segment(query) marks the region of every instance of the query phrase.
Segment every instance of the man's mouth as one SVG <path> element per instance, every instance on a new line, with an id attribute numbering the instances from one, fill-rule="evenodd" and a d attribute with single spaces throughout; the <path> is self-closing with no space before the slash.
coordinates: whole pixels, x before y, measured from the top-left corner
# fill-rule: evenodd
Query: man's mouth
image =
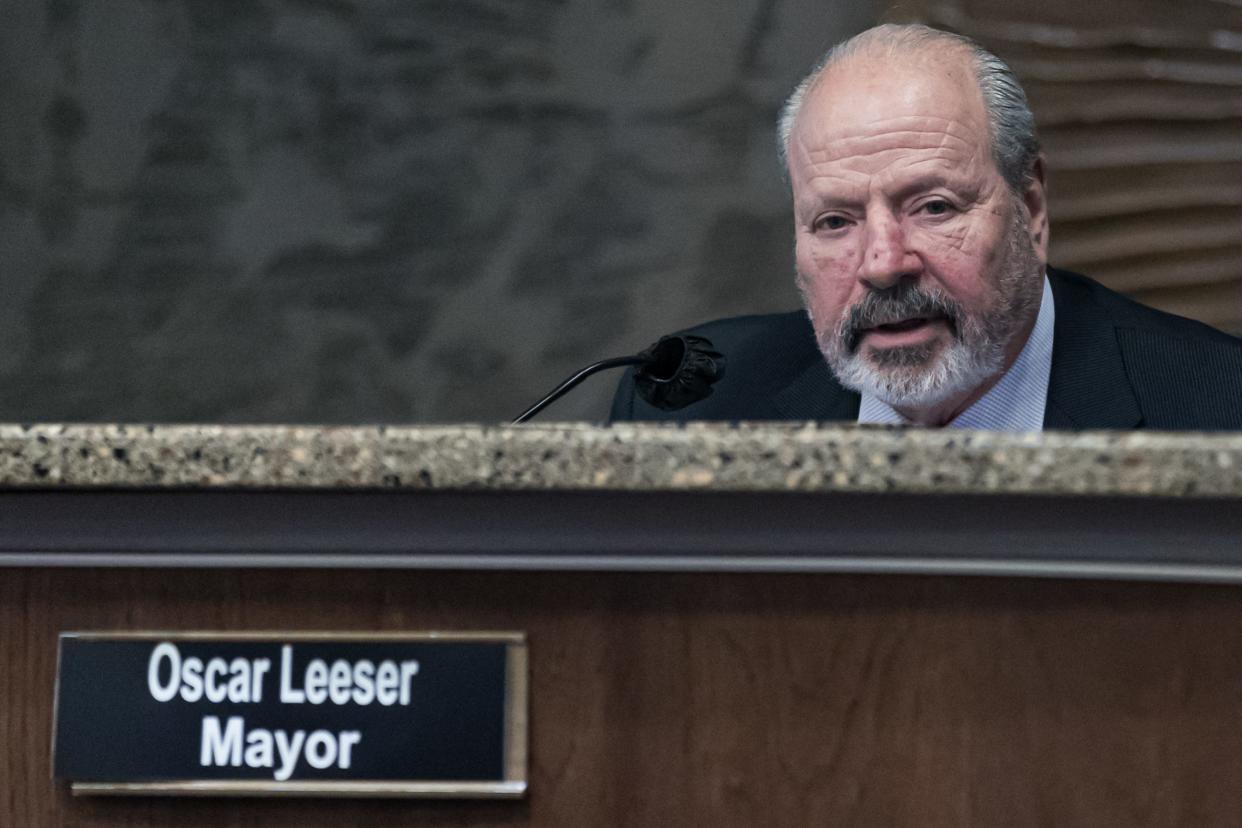
<path id="1" fill-rule="evenodd" d="M 869 340 L 873 346 L 885 348 L 918 345 L 926 342 L 928 336 L 932 336 L 941 325 L 953 334 L 953 324 L 950 318 L 939 314 L 915 316 L 886 322 L 865 327 L 858 330 L 855 347 L 865 339 Z"/>
<path id="2" fill-rule="evenodd" d="M 842 341 L 848 352 L 853 353 L 867 340 L 872 347 L 882 349 L 927 346 L 944 334 L 955 338 L 957 334 L 958 309 L 955 303 L 939 294 L 920 290 L 915 286 L 904 283 L 897 288 L 882 292 L 870 292 L 851 308 L 841 326 Z"/>
<path id="3" fill-rule="evenodd" d="M 913 317 L 911 318 L 877 325 L 865 330 L 869 331 L 892 332 L 900 332 L 912 330 L 928 323 L 932 320 L 927 317 Z"/>

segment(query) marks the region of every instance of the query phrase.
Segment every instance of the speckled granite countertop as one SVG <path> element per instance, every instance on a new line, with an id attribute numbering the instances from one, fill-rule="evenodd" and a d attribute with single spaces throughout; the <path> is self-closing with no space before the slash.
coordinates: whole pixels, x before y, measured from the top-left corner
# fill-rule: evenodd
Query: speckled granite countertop
<path id="1" fill-rule="evenodd" d="M 1242 498 L 1242 434 L 1082 433 L 1010 434 L 794 424 L 692 425 L 688 426 L 543 424 L 509 427 L 468 425 L 380 427 L 0 425 L 0 488 L 329 488 L 814 491 L 1196 497 Z"/>

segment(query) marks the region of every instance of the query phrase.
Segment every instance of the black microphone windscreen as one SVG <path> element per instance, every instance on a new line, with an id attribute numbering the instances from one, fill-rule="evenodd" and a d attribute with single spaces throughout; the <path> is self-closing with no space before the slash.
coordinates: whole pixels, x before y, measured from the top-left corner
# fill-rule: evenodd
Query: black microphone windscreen
<path id="1" fill-rule="evenodd" d="M 644 364 L 634 375 L 636 391 L 648 403 L 663 410 L 677 410 L 707 397 L 712 393 L 712 385 L 724 376 L 725 358 L 708 339 L 691 335 L 665 336 L 638 356 L 644 358 Z"/>

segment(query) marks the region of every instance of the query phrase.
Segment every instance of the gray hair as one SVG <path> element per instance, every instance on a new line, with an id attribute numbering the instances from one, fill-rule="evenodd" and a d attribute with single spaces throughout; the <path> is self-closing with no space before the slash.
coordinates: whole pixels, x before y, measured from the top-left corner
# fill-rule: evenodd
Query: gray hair
<path id="1" fill-rule="evenodd" d="M 1035 162 L 1041 152 L 1034 120 L 1022 87 L 1013 71 L 1004 61 L 967 37 L 917 24 L 884 24 L 865 31 L 833 47 L 794 90 L 781 110 L 778 122 L 779 156 L 787 170 L 789 140 L 806 95 L 826 69 L 845 58 L 863 51 L 885 51 L 896 56 L 900 50 L 950 43 L 963 47 L 973 57 L 976 78 L 988 117 L 992 153 L 999 172 L 1013 192 L 1021 193 L 1033 178 Z"/>

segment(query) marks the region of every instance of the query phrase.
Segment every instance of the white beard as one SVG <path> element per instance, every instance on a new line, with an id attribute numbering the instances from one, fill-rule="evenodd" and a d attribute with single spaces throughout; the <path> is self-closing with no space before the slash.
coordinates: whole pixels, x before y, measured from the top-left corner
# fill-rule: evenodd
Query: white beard
<path id="1" fill-rule="evenodd" d="M 840 364 L 829 363 L 842 385 L 860 394 L 872 396 L 897 409 L 931 408 L 981 386 L 1004 369 L 1004 348 L 1002 344 L 987 342 L 974 349 L 957 337 L 939 355 L 920 364 L 876 368 L 859 352 L 850 353 Z"/>
<path id="2" fill-rule="evenodd" d="M 1042 269 L 1021 218 L 1023 208 L 1014 203 L 1014 214 L 1006 234 L 1006 255 L 998 269 L 996 306 L 987 314 L 968 312 L 942 291 L 903 284 L 883 293 L 875 292 L 845 313 L 834 327 L 823 329 L 811 319 L 822 354 L 842 385 L 858 393 L 875 397 L 897 409 L 929 409 L 959 396 L 966 396 L 1004 371 L 1007 346 L 1037 311 L 1042 293 Z M 937 351 L 934 346 L 914 346 L 871 351 L 856 342 L 859 319 L 897 306 L 905 309 L 894 315 L 903 316 L 920 308 L 933 308 L 950 318 L 953 341 Z"/>

